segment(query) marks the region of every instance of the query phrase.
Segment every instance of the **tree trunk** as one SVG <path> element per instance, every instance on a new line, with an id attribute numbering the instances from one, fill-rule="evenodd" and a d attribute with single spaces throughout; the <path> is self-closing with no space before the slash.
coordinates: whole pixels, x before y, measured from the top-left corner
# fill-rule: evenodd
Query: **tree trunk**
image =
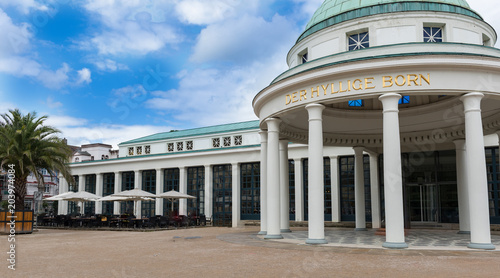
<path id="1" fill-rule="evenodd" d="M 16 178 L 14 181 L 15 193 L 14 191 L 15 199 L 15 210 L 24 210 L 24 202 L 27 191 L 26 184 L 27 186 L 27 180 L 26 178 L 22 179 Z"/>

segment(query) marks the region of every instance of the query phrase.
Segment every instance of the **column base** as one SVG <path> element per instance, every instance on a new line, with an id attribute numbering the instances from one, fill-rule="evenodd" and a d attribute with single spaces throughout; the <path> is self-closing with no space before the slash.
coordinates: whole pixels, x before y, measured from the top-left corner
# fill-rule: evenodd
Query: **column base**
<path id="1" fill-rule="evenodd" d="M 472 242 L 466 247 L 473 249 L 493 250 L 495 250 L 495 246 L 490 243 L 472 243 Z"/>
<path id="2" fill-rule="evenodd" d="M 267 231 L 260 231 L 259 230 L 258 235 L 266 235 L 267 233 Z"/>
<path id="3" fill-rule="evenodd" d="M 365 228 L 355 228 L 355 231 L 366 231 L 369 229 Z"/>
<path id="4" fill-rule="evenodd" d="M 382 246 L 383 247 L 393 249 L 403 249 L 408 248 L 408 244 L 404 242 L 397 243 L 389 242 L 384 242 Z"/>
<path id="5" fill-rule="evenodd" d="M 456 234 L 470 234 L 470 231 L 460 231 Z"/>
<path id="6" fill-rule="evenodd" d="M 328 242 L 324 239 L 308 239 L 304 242 L 307 244 L 311 244 L 315 245 L 320 244 L 327 244 Z"/>
<path id="7" fill-rule="evenodd" d="M 284 238 L 280 235 L 282 234 L 272 235 L 266 234 L 268 235 L 264 236 L 264 239 L 282 239 Z"/>
<path id="8" fill-rule="evenodd" d="M 281 229 L 280 232 L 283 233 L 290 233 L 293 232 L 289 229 Z"/>

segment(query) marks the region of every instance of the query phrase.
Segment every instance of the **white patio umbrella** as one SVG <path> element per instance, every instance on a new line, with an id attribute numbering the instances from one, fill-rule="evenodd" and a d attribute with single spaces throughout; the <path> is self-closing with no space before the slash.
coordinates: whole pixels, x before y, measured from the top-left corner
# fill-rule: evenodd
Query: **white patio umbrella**
<path id="1" fill-rule="evenodd" d="M 71 193 L 61 197 L 61 200 L 70 201 L 82 202 L 84 203 L 88 201 L 96 201 L 100 198 L 99 196 L 89 192 L 85 191 L 80 191 L 76 192 L 71 192 Z M 83 213 L 83 211 L 79 212 L 82 213 Z"/>
<path id="2" fill-rule="evenodd" d="M 171 205 L 171 211 L 173 211 L 173 204 L 174 200 L 183 199 L 196 199 L 196 197 L 173 190 L 158 194 L 157 197 L 164 198 L 170 200 L 172 204 Z"/>
<path id="3" fill-rule="evenodd" d="M 56 195 L 49 197 L 48 197 L 43 200 L 52 201 L 58 201 L 63 199 L 61 198 L 72 193 L 75 193 L 70 191 L 71 192 L 67 192 Z"/>
<path id="4" fill-rule="evenodd" d="M 110 197 L 125 197 L 128 199 L 123 199 L 119 201 L 133 200 L 134 202 L 134 214 L 137 210 L 137 201 L 145 200 L 145 198 L 156 198 L 157 196 L 153 194 L 143 190 L 136 188 L 133 189 L 120 192 L 107 196 Z"/>

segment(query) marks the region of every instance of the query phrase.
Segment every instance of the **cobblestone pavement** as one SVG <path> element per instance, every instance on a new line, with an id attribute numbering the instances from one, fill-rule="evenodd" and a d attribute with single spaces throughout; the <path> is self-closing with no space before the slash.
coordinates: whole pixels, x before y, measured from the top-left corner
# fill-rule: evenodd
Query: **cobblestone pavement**
<path id="1" fill-rule="evenodd" d="M 458 234 L 457 231 L 443 230 L 427 230 L 414 229 L 408 230 L 405 240 L 408 245 L 410 250 L 461 250 L 465 251 L 472 250 L 466 247 L 470 242 L 470 234 Z M 375 230 L 369 229 L 366 231 L 354 231 L 354 229 L 328 228 L 325 231 L 325 238 L 328 243 L 324 246 L 336 246 L 362 248 L 383 248 L 382 245 L 385 241 L 385 236 L 375 235 Z M 304 244 L 308 235 L 306 229 L 302 229 L 289 233 L 283 233 L 284 240 L 276 240 L 298 244 Z M 500 235 L 492 235 L 492 244 L 496 246 L 496 250 L 500 251 Z"/>
<path id="2" fill-rule="evenodd" d="M 326 228 L 327 234 L 331 241 L 338 239 L 340 246 L 322 246 L 314 246 L 303 244 L 307 231 L 303 228 L 292 228 L 293 232 L 286 235 L 287 239 L 279 241 L 263 240 L 257 235 L 258 227 L 232 228 L 209 227 L 145 232 L 129 231 L 75 230 L 56 230 L 42 229 L 32 234 L 16 236 L 16 271 L 8 270 L 7 253 L 10 244 L 6 235 L 0 235 L 0 277 L 121 277 L 308 277 L 447 277 L 497 277 L 500 272 L 500 251 L 471 250 L 459 245 L 465 242 L 461 235 L 457 236 L 451 231 L 410 231 L 408 238 L 415 236 L 415 242 L 430 244 L 441 249 L 419 249 L 415 246 L 404 250 L 393 250 L 381 248 L 379 244 L 384 237 L 373 235 L 373 231 L 355 232 L 351 229 Z M 439 246 L 448 235 L 460 250 Z M 496 244 L 499 236 L 494 236 Z"/>

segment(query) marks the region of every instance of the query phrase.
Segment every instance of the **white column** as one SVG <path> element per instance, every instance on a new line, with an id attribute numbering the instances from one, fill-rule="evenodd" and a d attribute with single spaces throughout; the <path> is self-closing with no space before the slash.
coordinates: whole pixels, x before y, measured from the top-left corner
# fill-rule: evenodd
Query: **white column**
<path id="1" fill-rule="evenodd" d="M 377 229 L 381 227 L 381 222 L 380 199 L 379 177 L 378 172 L 378 156 L 373 153 L 369 153 L 370 167 L 370 179 L 371 201 L 372 223 L 372 228 Z"/>
<path id="2" fill-rule="evenodd" d="M 340 222 L 341 220 L 340 207 L 340 195 L 339 178 L 338 157 L 336 156 L 330 156 L 330 161 L 331 183 L 331 193 L 332 215 L 332 222 Z"/>
<path id="3" fill-rule="evenodd" d="M 142 191 L 142 171 L 140 170 L 135 170 L 134 173 L 134 188 L 141 189 Z M 134 215 L 138 218 L 141 218 L 142 216 L 142 202 L 140 201 L 135 201 Z"/>
<path id="4" fill-rule="evenodd" d="M 267 136 L 267 132 L 262 130 L 259 133 L 261 139 L 260 168 L 260 225 L 261 228 L 258 234 L 263 235 L 267 235 L 267 148 L 268 150 L 267 143 L 268 145 Z"/>
<path id="5" fill-rule="evenodd" d="M 366 218 L 365 195 L 363 157 L 363 147 L 354 147 L 353 149 L 355 153 L 355 214 L 356 226 L 355 231 L 366 231 Z"/>
<path id="6" fill-rule="evenodd" d="M 469 93 L 460 98 L 464 105 L 465 119 L 466 147 L 466 156 L 467 180 L 469 200 L 471 242 L 467 247 L 477 249 L 486 249 L 491 250 L 496 248 L 491 243 L 489 206 L 488 201 L 488 189 L 485 152 L 480 103 L 484 95 L 480 93 Z"/>
<path id="7" fill-rule="evenodd" d="M 67 182 L 65 178 L 60 174 L 59 175 L 59 194 L 63 193 L 68 192 L 67 186 Z M 65 206 L 64 203 L 67 203 L 67 201 L 63 201 L 62 200 L 58 201 L 58 209 L 57 214 L 60 215 L 67 214 L 67 210 L 68 209 L 64 210 Z"/>
<path id="8" fill-rule="evenodd" d="M 401 158 L 400 133 L 399 128 L 399 115 L 398 102 L 402 95 L 391 93 L 381 95 L 379 98 L 383 106 L 383 140 L 384 162 L 384 185 L 385 207 L 386 233 L 386 241 L 382 246 L 389 248 L 407 248 L 408 246 L 405 241 L 404 230 L 403 194 L 402 181 Z"/>
<path id="9" fill-rule="evenodd" d="M 303 187 L 302 164 L 302 160 L 303 159 L 299 158 L 298 159 L 294 159 L 294 170 L 295 192 L 295 221 L 304 221 L 304 201 L 303 203 L 304 198 Z"/>
<path id="10" fill-rule="evenodd" d="M 204 179 L 205 183 L 205 213 L 206 217 L 210 218 L 212 217 L 213 205 L 213 186 L 212 173 L 212 169 L 211 165 L 205 165 L 205 175 Z"/>
<path id="11" fill-rule="evenodd" d="M 103 195 L 103 174 L 101 173 L 96 173 L 96 195 L 100 196 L 101 198 Z M 102 201 L 96 201 L 95 204 L 95 214 L 102 214 Z"/>
<path id="12" fill-rule="evenodd" d="M 164 181 L 164 172 L 161 168 L 157 168 L 159 169 L 156 169 L 156 195 L 160 194 L 164 192 L 163 179 Z M 156 198 L 155 203 L 155 207 L 156 215 L 163 215 L 163 198 Z"/>
<path id="13" fill-rule="evenodd" d="M 279 168 L 279 126 L 282 120 L 275 118 L 270 118 L 266 120 L 268 128 L 268 154 L 267 161 L 268 165 L 267 186 L 268 219 L 268 227 L 265 239 L 282 239 L 280 231 L 280 183 Z"/>
<path id="14" fill-rule="evenodd" d="M 467 172 L 466 157 L 465 140 L 460 139 L 454 141 L 456 148 L 456 160 L 457 182 L 458 207 L 459 211 L 459 234 L 470 234 L 470 218 L 469 201 L 469 197 L 467 183 Z"/>
<path id="15" fill-rule="evenodd" d="M 85 191 L 85 185 L 86 181 L 85 179 L 85 175 L 79 175 L 78 191 Z M 84 213 L 84 206 L 83 202 L 78 202 L 77 205 L 77 212 L 83 215 Z"/>
<path id="16" fill-rule="evenodd" d="M 79 178 L 78 187 L 78 191 L 84 191 L 85 189 L 85 175 L 79 175 L 78 178 Z"/>
<path id="17" fill-rule="evenodd" d="M 122 173 L 120 172 L 115 172 L 114 175 L 115 175 L 114 182 L 114 193 L 118 193 L 122 191 L 121 189 L 122 185 Z M 114 203 L 113 210 L 113 214 L 117 215 L 121 214 L 120 209 L 120 202 L 115 201 Z"/>
<path id="18" fill-rule="evenodd" d="M 288 140 L 279 140 L 280 164 L 280 224 L 280 233 L 291 233 L 290 224 L 289 217 L 290 219 L 289 194 L 289 173 L 288 150 Z"/>
<path id="19" fill-rule="evenodd" d="M 182 193 L 187 194 L 187 182 L 186 171 L 187 171 L 185 167 L 179 167 L 179 192 Z M 180 199 L 179 202 L 179 215 L 186 215 L 187 217 L 187 199 Z"/>
<path id="20" fill-rule="evenodd" d="M 305 107 L 308 112 L 309 120 L 308 153 L 308 224 L 308 238 L 306 241 L 307 244 L 326 244 L 324 228 L 324 177 L 323 142 L 322 113 L 325 107 L 320 104 L 310 104 Z"/>
<path id="21" fill-rule="evenodd" d="M 235 228 L 240 226 L 241 217 L 241 208 L 240 204 L 241 200 L 240 185 L 240 164 L 238 163 L 232 163 L 232 227 Z"/>

